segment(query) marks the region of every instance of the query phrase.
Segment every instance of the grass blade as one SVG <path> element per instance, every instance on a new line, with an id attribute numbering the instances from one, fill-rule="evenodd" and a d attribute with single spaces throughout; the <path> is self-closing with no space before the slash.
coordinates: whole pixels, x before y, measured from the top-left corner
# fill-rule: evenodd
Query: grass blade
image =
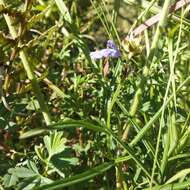
<path id="1" fill-rule="evenodd" d="M 57 190 L 64 187 L 70 186 L 77 183 L 91 179 L 96 176 L 101 174 L 108 170 L 114 166 L 114 163 L 112 162 L 108 162 L 110 163 L 104 163 L 98 166 L 88 170 L 88 171 L 82 173 L 65 179 L 56 181 L 56 182 L 51 183 L 47 185 L 44 185 L 40 187 L 35 188 L 35 190 L 45 190 L 43 189 L 50 190 Z"/>
<path id="2" fill-rule="evenodd" d="M 74 120 L 70 119 L 72 120 L 68 120 L 58 123 L 54 124 L 49 126 L 49 129 L 54 129 L 61 130 L 66 128 L 75 127 L 75 128 L 84 127 L 88 129 L 100 132 L 105 132 L 106 134 L 106 129 L 105 131 L 104 127 L 98 126 L 87 121 L 79 120 Z"/>
<path id="3" fill-rule="evenodd" d="M 162 112 L 163 106 L 156 112 L 156 113 L 148 122 L 141 130 L 137 135 L 131 142 L 130 145 L 133 146 L 139 142 L 143 137 L 146 133 L 157 120 L 160 116 Z M 181 88 L 185 85 L 187 85 L 190 80 L 190 76 L 186 78 L 181 84 L 176 91 L 176 94 L 180 92 Z M 165 104 L 165 105 L 169 105 L 167 104 L 173 99 L 174 95 L 173 93 L 167 100 Z"/>
<path id="4" fill-rule="evenodd" d="M 64 2 L 62 1 L 64 0 L 55 0 L 56 3 L 58 8 L 59 8 L 59 9 L 61 13 L 67 22 L 68 21 L 70 24 L 72 21 L 71 16 Z"/>

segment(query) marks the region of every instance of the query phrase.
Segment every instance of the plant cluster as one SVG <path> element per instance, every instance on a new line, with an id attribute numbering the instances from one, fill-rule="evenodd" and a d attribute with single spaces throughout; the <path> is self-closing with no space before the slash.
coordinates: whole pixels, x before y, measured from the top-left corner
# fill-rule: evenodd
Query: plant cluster
<path id="1" fill-rule="evenodd" d="M 189 157 L 190 115 L 190 71 L 189 34 L 190 22 L 188 13 L 190 0 L 175 2 L 171 0 L 156 1 L 114 0 L 27 0 L 23 1 L 15 0 L 0 0 L 0 130 L 0 189 L 44 190 L 57 189 L 79 190 L 90 189 L 122 190 L 143 189 L 157 190 L 174 189 L 188 189 L 190 185 L 190 161 Z"/>

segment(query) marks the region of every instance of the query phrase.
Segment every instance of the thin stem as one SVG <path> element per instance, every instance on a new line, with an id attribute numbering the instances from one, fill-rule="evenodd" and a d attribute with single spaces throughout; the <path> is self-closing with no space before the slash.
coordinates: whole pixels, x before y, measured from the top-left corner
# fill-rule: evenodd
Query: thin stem
<path id="1" fill-rule="evenodd" d="M 19 53 L 20 58 L 23 64 L 25 70 L 29 79 L 31 82 L 33 90 L 38 102 L 42 113 L 45 121 L 47 125 L 51 124 L 51 121 L 47 105 L 46 105 L 42 92 L 40 91 L 40 87 L 34 74 L 30 65 L 28 61 L 26 52 L 23 50 L 22 49 Z M 12 35 L 13 38 L 16 38 L 17 36 L 17 32 L 10 17 L 9 16 L 4 14 L 4 17 L 6 21 L 8 27 L 11 35 Z M 0 0 L 0 4 L 4 5 L 4 1 L 2 0 Z"/>
<path id="2" fill-rule="evenodd" d="M 162 11 L 161 12 L 160 20 L 157 27 L 155 35 L 153 39 L 152 45 L 150 51 L 150 53 L 148 57 L 149 61 L 152 61 L 153 58 L 155 53 L 158 48 L 158 43 L 161 31 L 163 29 L 167 19 L 167 16 L 169 12 L 170 4 L 171 4 L 173 0 L 165 0 Z"/>
<path id="3" fill-rule="evenodd" d="M 132 105 L 131 103 L 129 114 L 132 117 L 134 117 L 137 111 L 139 104 L 140 104 L 143 91 L 144 86 L 146 82 L 146 78 L 148 74 L 148 69 L 146 65 L 145 66 L 143 70 L 143 73 L 141 81 L 137 90 L 133 98 Z M 122 139 L 123 140 L 127 140 L 130 127 L 131 127 L 131 124 L 129 123 L 126 128 L 123 134 Z"/>
<path id="4" fill-rule="evenodd" d="M 136 145 L 143 137 L 146 133 L 151 127 L 156 120 L 158 120 L 158 118 L 159 118 L 161 114 L 163 109 L 163 104 L 162 106 L 156 113 L 147 123 L 138 133 L 132 141 L 131 140 L 130 146 L 132 147 Z M 189 84 L 190 78 L 190 76 L 188 76 L 179 86 L 176 91 L 176 94 L 180 92 L 181 88 L 185 85 Z M 173 94 L 167 99 L 166 104 L 167 105 L 168 105 L 170 101 L 174 98 L 174 94 Z"/>
<path id="5" fill-rule="evenodd" d="M 177 46 L 175 51 L 175 55 L 173 59 L 173 53 L 171 53 L 170 52 L 169 50 L 170 58 L 171 57 L 169 61 L 170 61 L 170 76 L 168 82 L 168 87 L 166 91 L 167 94 L 164 95 L 167 96 L 169 89 L 170 85 L 172 85 L 173 95 L 174 93 L 174 98 L 175 110 L 176 108 L 176 95 L 174 74 L 174 70 L 177 56 L 179 51 L 179 47 L 181 40 L 182 24 L 183 13 L 182 15 L 181 13 L 181 22 L 178 35 Z M 163 157 L 161 167 L 161 173 L 163 177 L 164 174 L 165 168 L 166 166 L 166 161 L 168 160 L 163 158 L 167 157 L 168 153 L 167 147 L 166 149 L 166 153 L 162 155 L 164 156 Z M 173 40 L 171 39 L 170 38 L 168 44 L 169 48 L 167 49 L 171 48 L 171 52 L 172 52 L 173 52 L 173 44 L 172 46 Z M 164 115 L 164 111 L 163 109 L 163 113 Z M 173 139 L 174 141 L 174 137 L 172 137 Z M 165 99 L 164 103 L 166 101 Z M 169 134 L 169 129 L 168 132 Z M 167 144 L 166 147 L 168 146 Z M 165 98 L 167 98 L 166 96 Z"/>
<path id="6" fill-rule="evenodd" d="M 160 19 L 162 14 L 161 13 L 159 9 L 158 8 L 157 14 L 148 19 L 143 23 L 139 25 L 139 26 L 134 29 L 134 26 L 135 28 L 137 22 L 141 19 L 145 12 L 146 14 L 149 9 L 151 12 L 151 8 L 147 7 L 147 9 L 145 6 L 146 10 L 142 12 L 133 25 L 130 30 L 129 35 L 126 37 L 126 41 L 129 38 L 132 33 L 132 37 L 136 37 L 140 35 L 142 32 L 151 27 L 158 22 L 159 22 Z M 181 20 L 178 15 L 170 14 L 173 13 L 179 9 L 190 3 L 190 0 L 185 0 L 187 1 L 181 0 L 177 2 L 174 5 L 170 6 L 170 8 L 168 16 L 171 16 L 172 19 L 178 22 L 180 21 L 181 23 Z M 187 19 L 183 18 L 182 21 L 182 23 L 188 26 L 190 25 Z M 149 5 L 152 6 L 152 4 Z"/>
<path id="7" fill-rule="evenodd" d="M 166 21 L 167 15 L 169 11 L 169 7 L 172 2 L 172 0 L 165 0 L 163 8 L 161 15 L 161 17 L 157 27 L 156 33 L 154 38 L 153 41 L 150 52 L 149 56 L 149 60 L 152 61 L 153 58 L 156 51 L 158 47 L 158 43 L 161 31 L 161 30 L 164 26 Z M 165 96 L 164 99 L 163 108 L 161 118 L 159 130 L 157 138 L 157 141 L 155 154 L 154 161 L 152 169 L 151 180 L 150 189 L 152 186 L 152 185 L 154 177 L 156 166 L 157 159 L 159 150 L 161 134 L 162 133 L 162 129 L 164 122 L 164 113 L 166 105 L 167 98 L 170 84 L 170 80 L 171 78 L 170 76 L 166 90 Z"/>
<path id="8" fill-rule="evenodd" d="M 154 57 L 155 53 L 158 48 L 158 43 L 161 32 L 161 30 L 164 26 L 166 22 L 168 12 L 169 12 L 170 5 L 172 1 L 173 0 L 165 0 L 163 8 L 161 12 L 161 15 L 160 20 L 157 27 L 156 33 L 153 39 L 153 40 L 148 57 L 149 62 L 151 63 Z M 130 108 L 130 115 L 133 116 L 136 114 L 138 107 L 141 101 L 142 92 L 146 83 L 147 77 L 149 72 L 149 68 L 150 66 L 145 65 L 143 69 L 142 79 L 134 96 L 133 101 Z M 128 131 L 130 127 L 130 123 L 129 125 L 124 132 L 122 139 L 125 140 L 127 139 L 128 135 Z"/>

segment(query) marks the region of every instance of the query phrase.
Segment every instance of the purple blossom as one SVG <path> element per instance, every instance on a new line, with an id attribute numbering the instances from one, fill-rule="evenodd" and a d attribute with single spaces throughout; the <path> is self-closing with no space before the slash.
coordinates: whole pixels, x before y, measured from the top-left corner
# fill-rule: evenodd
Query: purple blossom
<path id="1" fill-rule="evenodd" d="M 112 40 L 108 40 L 107 43 L 107 48 L 100 50 L 92 52 L 90 54 L 91 59 L 95 60 L 109 57 L 116 58 L 120 57 L 121 55 L 120 51 L 119 50 L 116 46 L 114 42 Z"/>
<path id="2" fill-rule="evenodd" d="M 112 40 L 108 40 L 107 43 L 107 48 L 111 48 L 117 50 L 118 50 L 118 49 L 115 44 Z"/>

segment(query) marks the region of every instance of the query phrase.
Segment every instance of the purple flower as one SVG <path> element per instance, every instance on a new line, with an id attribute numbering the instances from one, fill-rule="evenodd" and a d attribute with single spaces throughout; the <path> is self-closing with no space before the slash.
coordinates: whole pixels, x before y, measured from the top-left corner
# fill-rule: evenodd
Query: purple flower
<path id="1" fill-rule="evenodd" d="M 107 43 L 107 48 L 100 50 L 92 52 L 90 54 L 91 59 L 95 60 L 109 57 L 116 58 L 120 57 L 121 55 L 120 51 L 119 50 L 116 46 L 114 42 L 112 40 L 108 40 Z"/>
<path id="2" fill-rule="evenodd" d="M 118 49 L 115 44 L 112 40 L 108 40 L 107 43 L 107 48 L 111 48 L 117 50 L 118 50 Z"/>

